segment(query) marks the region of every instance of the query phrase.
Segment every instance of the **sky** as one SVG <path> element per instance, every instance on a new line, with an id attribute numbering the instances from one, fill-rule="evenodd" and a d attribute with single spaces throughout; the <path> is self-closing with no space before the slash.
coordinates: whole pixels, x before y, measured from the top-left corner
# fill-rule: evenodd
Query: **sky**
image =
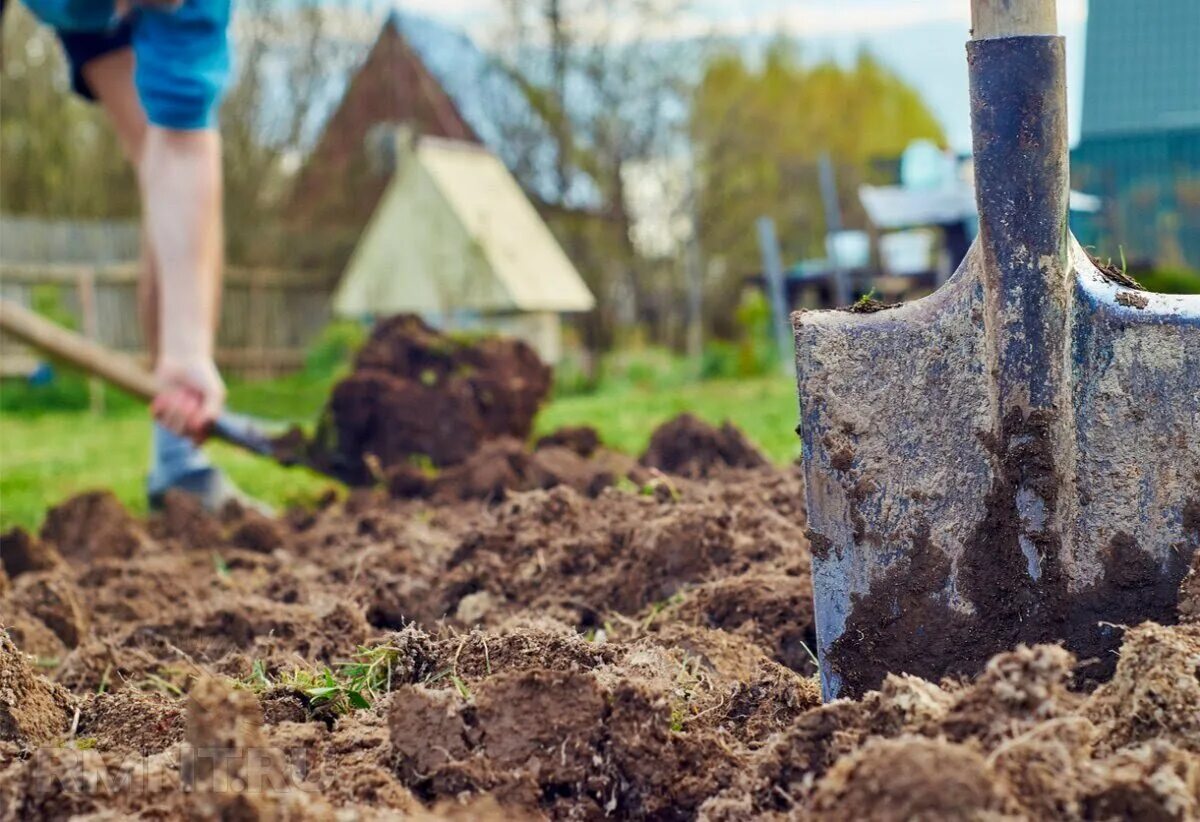
<path id="1" fill-rule="evenodd" d="M 945 127 L 951 146 L 964 152 L 970 145 L 966 66 L 963 45 L 968 36 L 970 3 L 966 0 L 692 0 L 689 10 L 654 35 L 665 39 L 716 36 L 764 40 L 784 30 L 800 39 L 809 56 L 850 60 L 863 43 L 921 92 Z M 464 31 L 483 47 L 496 27 L 497 0 L 381 0 L 381 5 L 391 4 Z M 1060 30 L 1068 39 L 1068 78 L 1073 138 L 1077 137 L 1081 111 L 1084 46 L 1087 0 L 1058 0 Z"/>
<path id="2" fill-rule="evenodd" d="M 677 36 L 692 36 L 709 33 L 721 33 L 733 35 L 774 32 L 783 26 L 799 33 L 819 34 L 850 33 L 901 28 L 917 24 L 939 22 L 969 23 L 969 4 L 967 0 L 694 0 L 688 13 L 680 17 L 672 26 Z M 478 33 L 493 21 L 496 7 L 495 0 L 397 0 L 399 7 Z M 1086 17 L 1086 0 L 1058 0 L 1061 20 L 1064 26 L 1079 25 Z"/>

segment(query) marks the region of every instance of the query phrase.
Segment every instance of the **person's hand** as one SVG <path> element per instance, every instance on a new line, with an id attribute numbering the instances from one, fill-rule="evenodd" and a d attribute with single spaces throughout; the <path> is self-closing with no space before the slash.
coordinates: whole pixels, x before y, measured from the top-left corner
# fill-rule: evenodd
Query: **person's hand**
<path id="1" fill-rule="evenodd" d="M 207 358 L 180 360 L 162 357 L 155 374 L 161 390 L 150 406 L 155 418 L 169 430 L 199 442 L 205 438 L 224 405 L 226 393 L 224 384 L 212 360 Z"/>

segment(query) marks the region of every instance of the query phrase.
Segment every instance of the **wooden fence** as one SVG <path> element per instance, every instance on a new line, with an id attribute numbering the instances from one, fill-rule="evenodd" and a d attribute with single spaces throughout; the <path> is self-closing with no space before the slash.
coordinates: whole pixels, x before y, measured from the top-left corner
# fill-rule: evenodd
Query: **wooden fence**
<path id="1" fill-rule="evenodd" d="M 303 364 L 305 351 L 329 320 L 333 284 L 328 276 L 280 272 L 266 269 L 233 269 L 226 270 L 217 356 L 218 364 L 225 373 L 250 378 L 273 376 L 295 370 Z M 101 265 L 0 263 L 0 296 L 43 311 L 49 304 L 78 331 L 113 349 L 132 354 L 144 351 L 137 311 L 137 266 L 127 264 Z M 35 354 L 13 340 L 0 336 L 0 375 L 27 374 L 38 361 Z"/>

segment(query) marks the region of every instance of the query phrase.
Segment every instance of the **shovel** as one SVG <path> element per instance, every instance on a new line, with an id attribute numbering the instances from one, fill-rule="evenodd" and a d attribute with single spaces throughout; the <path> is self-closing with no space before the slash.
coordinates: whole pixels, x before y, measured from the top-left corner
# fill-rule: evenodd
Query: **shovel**
<path id="1" fill-rule="evenodd" d="M 0 299 L 0 329 L 38 349 L 103 380 L 145 402 L 151 402 L 158 392 L 156 379 L 132 360 L 65 329 L 12 301 Z M 210 436 L 256 455 L 268 458 L 288 467 L 300 465 L 317 470 L 303 458 L 303 447 L 298 445 L 299 439 L 291 434 L 274 436 L 265 424 L 251 418 L 224 411 L 213 423 Z"/>
<path id="2" fill-rule="evenodd" d="M 952 280 L 929 298 L 876 313 L 802 312 L 793 316 L 822 686 L 826 699 L 857 696 L 880 685 L 888 674 L 905 672 L 927 678 L 976 675 L 992 655 L 1023 643 L 1061 642 L 1077 656 L 1079 685 L 1111 676 L 1123 626 L 1176 620 L 1177 592 L 1200 543 L 1200 298 L 1149 294 L 1096 267 L 1068 230 L 1068 145 L 1063 38 L 1056 36 L 1055 0 L 972 0 L 973 38 L 968 49 L 980 236 Z"/>

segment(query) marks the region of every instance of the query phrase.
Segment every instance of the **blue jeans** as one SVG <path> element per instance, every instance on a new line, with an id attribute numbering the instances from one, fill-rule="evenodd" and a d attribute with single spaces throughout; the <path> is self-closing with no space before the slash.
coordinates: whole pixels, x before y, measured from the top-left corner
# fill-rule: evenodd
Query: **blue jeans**
<path id="1" fill-rule="evenodd" d="M 152 500 L 165 494 L 167 490 L 178 489 L 201 494 L 209 487 L 217 470 L 203 451 L 192 441 L 171 432 L 155 422 L 153 432 L 150 471 L 147 484 L 148 495 Z"/>

